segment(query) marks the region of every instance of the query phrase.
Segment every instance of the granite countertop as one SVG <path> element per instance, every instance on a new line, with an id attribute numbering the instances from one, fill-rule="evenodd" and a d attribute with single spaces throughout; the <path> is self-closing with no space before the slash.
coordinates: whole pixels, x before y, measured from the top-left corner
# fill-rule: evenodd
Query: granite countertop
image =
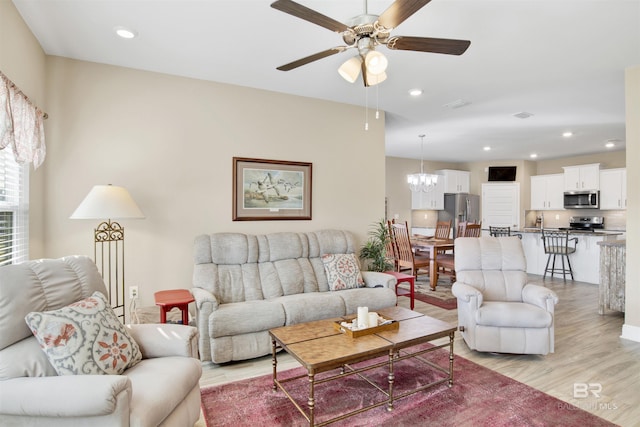
<path id="1" fill-rule="evenodd" d="M 620 247 L 626 247 L 626 240 L 614 240 L 598 242 L 596 243 L 601 246 Z"/>
<path id="2" fill-rule="evenodd" d="M 600 236 L 609 236 L 622 235 L 625 231 L 615 230 L 610 230 L 604 229 L 602 230 L 592 231 L 570 230 L 569 234 L 587 235 Z M 526 233 L 541 233 L 541 229 L 537 227 L 526 227 L 514 232 Z M 558 228 L 544 228 L 550 230 L 558 230 Z"/>

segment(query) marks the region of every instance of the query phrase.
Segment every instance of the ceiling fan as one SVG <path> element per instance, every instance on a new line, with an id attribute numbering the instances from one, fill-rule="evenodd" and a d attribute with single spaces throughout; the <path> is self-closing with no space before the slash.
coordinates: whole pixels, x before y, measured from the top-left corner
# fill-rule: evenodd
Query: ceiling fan
<path id="1" fill-rule="evenodd" d="M 364 13 L 353 18 L 346 24 L 341 23 L 314 10 L 290 0 L 277 0 L 270 5 L 273 8 L 341 34 L 346 46 L 337 46 L 277 67 L 280 71 L 288 71 L 354 47 L 359 54 L 345 62 L 338 71 L 343 78 L 352 83 L 362 74 L 365 87 L 380 83 L 387 78 L 385 72 L 388 62 L 385 56 L 374 49 L 380 45 L 384 45 L 393 50 L 404 50 L 457 55 L 464 53 L 470 45 L 470 41 L 450 39 L 400 36 L 389 36 L 392 30 L 428 3 L 431 0 L 396 0 L 380 16 L 367 13 L 367 0 L 364 0 Z"/>

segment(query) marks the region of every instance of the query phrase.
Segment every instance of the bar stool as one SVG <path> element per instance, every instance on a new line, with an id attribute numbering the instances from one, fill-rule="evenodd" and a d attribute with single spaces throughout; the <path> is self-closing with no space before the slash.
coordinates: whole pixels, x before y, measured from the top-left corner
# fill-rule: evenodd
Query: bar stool
<path id="1" fill-rule="evenodd" d="M 543 279 L 546 277 L 547 272 L 551 272 L 551 277 L 553 277 L 555 272 L 562 272 L 564 281 L 566 281 L 566 274 L 569 273 L 572 281 L 574 279 L 570 262 L 569 255 L 576 252 L 576 248 L 578 239 L 575 237 L 570 239 L 568 230 L 554 230 L 542 229 L 542 237 L 544 245 L 544 250 L 548 257 L 544 272 Z M 555 269 L 556 255 L 561 255 L 562 265 L 562 269 Z M 549 268 L 549 262 L 552 260 L 551 268 Z M 566 259 L 568 268 L 565 267 L 565 260 Z M 570 246 L 570 242 L 573 242 L 573 247 Z"/>

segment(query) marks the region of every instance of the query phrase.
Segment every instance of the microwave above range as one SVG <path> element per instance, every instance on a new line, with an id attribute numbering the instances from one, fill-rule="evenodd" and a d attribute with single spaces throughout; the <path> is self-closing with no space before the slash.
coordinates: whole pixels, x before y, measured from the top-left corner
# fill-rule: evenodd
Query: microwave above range
<path id="1" fill-rule="evenodd" d="M 571 191 L 564 193 L 564 209 L 599 209 L 599 191 Z"/>

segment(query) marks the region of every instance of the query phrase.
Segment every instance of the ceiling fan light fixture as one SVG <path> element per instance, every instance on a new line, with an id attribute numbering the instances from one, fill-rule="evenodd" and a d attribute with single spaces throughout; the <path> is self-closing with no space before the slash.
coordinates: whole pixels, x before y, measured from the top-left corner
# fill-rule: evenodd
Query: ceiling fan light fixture
<path id="1" fill-rule="evenodd" d="M 373 86 L 378 84 L 381 83 L 387 79 L 387 75 L 385 72 L 379 73 L 381 74 L 374 75 L 368 72 L 367 73 L 367 82 L 369 86 Z"/>
<path id="2" fill-rule="evenodd" d="M 345 80 L 351 83 L 355 82 L 360 74 L 362 61 L 359 56 L 355 56 L 344 62 L 339 68 L 338 72 Z"/>
<path id="3" fill-rule="evenodd" d="M 386 57 L 380 52 L 372 50 L 366 54 L 365 59 L 365 65 L 368 72 L 373 75 L 376 75 L 384 73 L 388 65 L 388 61 Z"/>

